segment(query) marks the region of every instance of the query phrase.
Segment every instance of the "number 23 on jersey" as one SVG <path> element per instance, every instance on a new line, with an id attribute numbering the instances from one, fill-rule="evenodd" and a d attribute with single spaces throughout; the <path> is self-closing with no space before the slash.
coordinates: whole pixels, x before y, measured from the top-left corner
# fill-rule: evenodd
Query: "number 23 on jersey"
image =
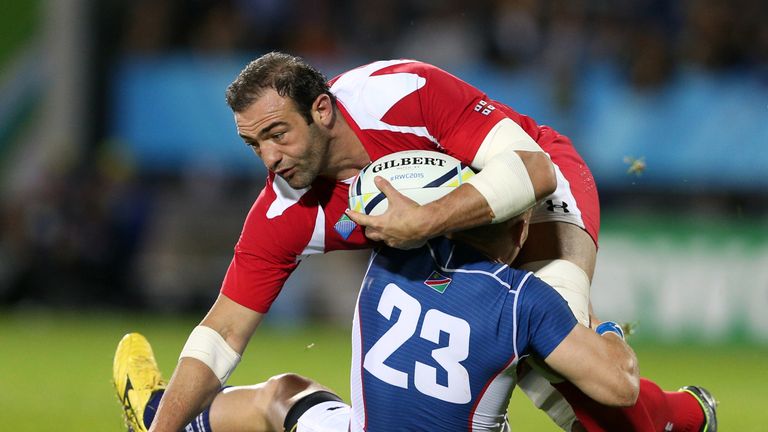
<path id="1" fill-rule="evenodd" d="M 384 382 L 404 389 L 408 388 L 409 374 L 413 373 L 413 380 L 416 390 L 428 396 L 456 404 L 465 404 L 471 401 L 469 374 L 460 362 L 466 360 L 469 354 L 470 327 L 467 321 L 434 309 L 427 310 L 423 317 L 423 322 L 419 331 L 418 326 L 422 313 L 422 305 L 413 297 L 391 282 L 383 290 L 377 309 L 380 315 L 391 321 L 394 308 L 400 309 L 400 315 L 392 325 L 370 349 L 365 355 L 363 365 L 365 370 Z M 413 370 L 398 370 L 385 364 L 388 358 L 416 334 L 417 329 L 419 338 L 438 344 L 441 332 L 448 334 L 448 345 L 431 350 L 432 359 L 447 373 L 447 385 L 438 383 L 436 368 L 413 358 Z"/>

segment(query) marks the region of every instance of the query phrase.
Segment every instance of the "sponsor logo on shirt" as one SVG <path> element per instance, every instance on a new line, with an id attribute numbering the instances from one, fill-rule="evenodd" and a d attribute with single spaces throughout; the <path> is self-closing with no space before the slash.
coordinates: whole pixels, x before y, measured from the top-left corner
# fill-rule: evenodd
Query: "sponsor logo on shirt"
<path id="1" fill-rule="evenodd" d="M 557 209 L 563 212 L 564 213 L 571 213 L 568 209 L 568 205 L 565 201 L 561 201 L 561 204 L 557 204 L 552 200 L 547 200 L 546 202 L 547 206 L 547 210 L 553 212 Z"/>

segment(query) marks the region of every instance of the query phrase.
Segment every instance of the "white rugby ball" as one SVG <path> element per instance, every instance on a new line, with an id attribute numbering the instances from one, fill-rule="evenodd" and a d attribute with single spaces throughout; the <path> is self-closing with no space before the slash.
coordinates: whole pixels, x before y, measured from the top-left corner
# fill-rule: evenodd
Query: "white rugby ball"
<path id="1" fill-rule="evenodd" d="M 369 215 L 381 215 L 388 207 L 386 196 L 375 186 L 374 179 L 378 175 L 389 181 L 399 192 L 423 205 L 443 197 L 474 175 L 472 169 L 450 155 L 434 151 L 418 150 L 409 150 L 390 154 L 374 161 L 360 171 L 349 188 L 349 209 Z"/>

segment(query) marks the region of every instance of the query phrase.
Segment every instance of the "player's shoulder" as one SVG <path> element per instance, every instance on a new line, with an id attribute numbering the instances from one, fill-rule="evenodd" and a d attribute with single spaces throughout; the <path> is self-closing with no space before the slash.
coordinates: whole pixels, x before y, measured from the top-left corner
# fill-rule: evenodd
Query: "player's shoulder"
<path id="1" fill-rule="evenodd" d="M 423 78 L 430 78 L 442 76 L 450 77 L 451 75 L 434 65 L 417 60 L 411 59 L 395 59 L 391 60 L 383 60 L 377 61 L 349 70 L 338 75 L 328 82 L 332 92 L 336 93 L 353 88 L 362 86 L 375 77 L 380 77 L 390 75 L 398 75 L 402 77 L 404 74 L 417 75 Z"/>
<path id="2" fill-rule="evenodd" d="M 286 250 L 295 255 L 303 255 L 326 251 L 330 244 L 336 249 L 343 248 L 354 227 L 350 227 L 340 219 L 347 205 L 347 192 L 345 183 L 331 181 L 316 181 L 309 187 L 301 189 L 294 189 L 282 178 L 270 173 L 265 185 L 260 194 L 253 204 L 245 220 L 239 243 L 241 249 L 259 253 L 278 250 Z M 365 243 L 360 238 L 363 234 L 355 234 L 355 246 L 360 247 Z M 329 218 L 339 222 L 335 225 L 326 223 Z M 316 235 L 323 231 L 325 235 Z"/>
<path id="3" fill-rule="evenodd" d="M 511 278 L 512 280 L 516 281 L 516 286 L 520 289 L 537 292 L 543 290 L 554 290 L 551 286 L 539 278 L 531 271 L 517 268 L 509 268 L 513 272 Z"/>
<path id="4" fill-rule="evenodd" d="M 566 302 L 561 295 L 549 284 L 536 276 L 532 272 L 525 270 L 514 270 L 517 272 L 516 277 L 516 289 L 520 298 L 520 304 L 523 309 L 528 309 L 536 307 L 546 309 L 555 310 L 555 305 Z"/>
<path id="5" fill-rule="evenodd" d="M 294 189 L 282 178 L 270 172 L 263 188 L 256 201 L 256 207 L 267 212 L 272 216 L 276 216 L 284 213 L 287 209 L 292 207 L 301 201 L 305 202 L 315 194 L 312 190 L 314 185 L 300 189 Z"/>
<path id="6" fill-rule="evenodd" d="M 285 225 L 292 226 L 294 230 L 302 230 L 305 226 L 311 228 L 321 205 L 318 199 L 318 192 L 314 184 L 310 187 L 299 189 L 293 189 L 283 178 L 270 173 L 261 192 L 254 202 L 247 216 L 244 229 L 249 230 L 256 230 L 260 232 L 273 230 L 276 225 Z"/>
<path id="7" fill-rule="evenodd" d="M 490 259 L 481 252 L 470 245 L 443 237 L 439 237 L 429 241 L 426 246 L 429 250 L 429 254 L 436 264 L 448 270 L 464 273 L 469 277 L 486 279 L 490 282 L 509 289 L 513 289 L 522 282 L 528 272 L 516 269 L 504 264 Z"/>

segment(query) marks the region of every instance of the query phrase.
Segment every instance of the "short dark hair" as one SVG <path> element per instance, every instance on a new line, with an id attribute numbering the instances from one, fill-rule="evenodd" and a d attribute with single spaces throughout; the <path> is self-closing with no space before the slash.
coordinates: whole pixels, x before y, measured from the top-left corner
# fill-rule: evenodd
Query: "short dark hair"
<path id="1" fill-rule="evenodd" d="M 269 88 L 275 89 L 279 95 L 293 100 L 299 113 L 305 118 L 308 123 L 312 123 L 311 110 L 313 102 L 322 94 L 328 94 L 335 105 L 335 98 L 331 93 L 324 75 L 308 64 L 301 58 L 278 52 L 270 52 L 250 62 L 227 88 L 225 93 L 227 103 L 234 112 L 241 112 L 245 110 Z"/>

